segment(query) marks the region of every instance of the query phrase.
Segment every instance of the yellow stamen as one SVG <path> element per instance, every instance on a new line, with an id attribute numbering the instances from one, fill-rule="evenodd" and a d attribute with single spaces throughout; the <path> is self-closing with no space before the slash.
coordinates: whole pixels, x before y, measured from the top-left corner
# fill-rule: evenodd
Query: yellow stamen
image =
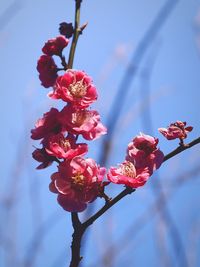
<path id="1" fill-rule="evenodd" d="M 84 122 L 88 117 L 89 113 L 86 111 L 78 111 L 72 114 L 72 123 L 74 123 L 78 125 L 82 125 Z"/>
<path id="2" fill-rule="evenodd" d="M 122 173 L 127 176 L 133 178 L 135 178 L 136 174 L 136 170 L 135 169 L 134 164 L 128 161 L 126 163 L 122 165 Z"/>
<path id="3" fill-rule="evenodd" d="M 80 186 L 81 188 L 84 184 L 85 178 L 85 176 L 81 174 L 77 174 L 74 176 L 72 176 L 73 184 L 76 185 Z"/>
<path id="4" fill-rule="evenodd" d="M 69 85 L 68 90 L 70 91 L 71 95 L 77 98 L 83 98 L 81 97 L 85 96 L 87 89 L 87 84 L 86 86 L 83 82 L 83 79 L 77 82 L 75 78 L 74 79 L 73 83 Z"/>

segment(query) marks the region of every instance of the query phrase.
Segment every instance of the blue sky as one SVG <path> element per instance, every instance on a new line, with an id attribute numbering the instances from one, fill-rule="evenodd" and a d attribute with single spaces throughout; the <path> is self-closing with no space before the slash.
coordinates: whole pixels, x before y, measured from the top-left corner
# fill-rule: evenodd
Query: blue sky
<path id="1" fill-rule="evenodd" d="M 74 13 L 74 1 L 70 0 L 56 2 L 51 0 L 20 0 L 16 1 L 2 0 L 0 13 L 1 97 L 2 101 L 0 108 L 2 119 L 1 144 L 2 148 L 1 159 L 2 165 L 0 195 L 1 209 L 0 238 L 0 266 L 25 266 L 26 261 L 36 250 L 36 256 L 31 266 L 59 266 L 66 266 L 70 255 L 69 247 L 72 230 L 69 216 L 56 204 L 56 196 L 48 191 L 49 175 L 56 170 L 56 165 L 41 171 L 34 170 L 37 165 L 31 158 L 32 146 L 37 144 L 30 140 L 30 131 L 38 117 L 52 106 L 62 108 L 62 103 L 49 100 L 46 96 L 48 90 L 41 87 L 36 68 L 36 63 L 41 53 L 41 48 L 46 40 L 58 35 L 58 26 L 61 21 L 73 21 Z M 157 128 L 164 127 L 178 119 L 186 121 L 195 128 L 188 138 L 188 142 L 199 136 L 200 130 L 199 120 L 200 52 L 197 41 L 200 35 L 200 25 L 197 18 L 200 10 L 200 1 L 192 0 L 188 1 L 178 1 L 167 21 L 147 51 L 141 63 L 136 77 L 127 96 L 117 128 L 109 164 L 116 164 L 123 161 L 125 150 L 132 137 L 143 131 L 142 116 L 143 112 L 150 112 L 154 134 L 160 139 L 160 147 L 166 154 L 177 146 L 177 141 L 168 142 L 157 132 Z M 122 1 L 108 0 L 87 0 L 82 3 L 81 23 L 88 21 L 88 26 L 79 40 L 73 68 L 85 70 L 93 79 L 98 88 L 99 96 L 98 102 L 93 105 L 102 115 L 102 120 L 105 124 L 107 116 L 125 70 L 145 33 L 156 15 L 166 1 L 162 0 L 128 0 Z M 200 266 L 199 224 L 200 217 L 199 210 L 199 172 L 195 173 L 190 179 L 179 187 L 173 188 L 173 180 L 199 166 L 199 147 L 197 146 L 169 161 L 159 170 L 159 178 L 166 194 L 173 191 L 168 199 L 168 208 L 181 237 L 190 266 Z M 152 188 L 157 175 L 155 174 L 146 186 L 124 200 L 111 210 L 92 227 L 88 239 L 88 246 L 84 249 L 85 259 L 83 266 L 107 266 L 102 256 L 113 241 L 118 244 L 129 228 L 140 215 L 147 210 L 156 197 Z M 145 227 L 136 235 L 137 229 L 130 230 L 129 238 L 123 243 L 119 252 L 110 253 L 110 258 L 114 261 L 112 266 L 120 267 L 123 263 L 129 266 L 166 266 L 167 258 L 175 266 L 182 266 L 175 252 L 168 224 L 165 220 L 160 220 L 159 211 L 154 211 L 152 220 L 143 223 Z M 98 159 L 102 141 L 98 140 L 90 143 L 89 156 Z M 141 98 L 141 90 L 147 90 L 146 85 L 151 92 L 150 110 L 146 109 L 146 100 Z M 149 83 L 145 83 L 141 75 L 146 68 L 151 72 Z M 41 236 L 38 248 L 33 241 L 37 232 Z M 114 187 L 109 191 L 112 196 L 121 189 Z M 46 220 L 47 224 L 38 232 L 41 226 Z M 7 206 L 8 200 L 12 200 L 11 206 Z M 100 199 L 97 205 L 103 204 Z"/>

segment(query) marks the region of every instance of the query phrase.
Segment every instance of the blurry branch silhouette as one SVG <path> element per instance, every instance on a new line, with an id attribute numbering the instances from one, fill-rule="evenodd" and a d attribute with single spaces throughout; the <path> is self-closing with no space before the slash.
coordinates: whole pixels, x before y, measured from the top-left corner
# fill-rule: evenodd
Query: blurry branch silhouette
<path id="1" fill-rule="evenodd" d="M 200 239 L 200 229 L 199 224 L 200 226 L 200 221 L 198 218 L 198 220 L 194 222 L 191 228 L 188 245 L 188 251 L 189 267 L 197 266 L 196 262 L 198 255 L 198 243 Z"/>
<path id="2" fill-rule="evenodd" d="M 102 69 L 99 74 L 96 80 L 97 85 L 99 88 L 103 86 L 104 84 L 108 79 L 111 75 L 113 71 L 123 63 L 126 64 L 129 50 L 129 48 L 132 49 L 126 44 L 118 44 L 114 49 L 111 55 L 104 65 L 103 65 Z M 83 214 L 84 218 L 83 220 L 86 220 L 91 215 L 93 210 L 94 210 L 95 203 L 92 204 L 94 205 L 89 206 L 84 212 Z M 84 256 L 84 250 L 86 249 L 86 245 L 85 245 L 87 242 L 88 232 L 86 232 L 83 238 L 82 243 L 82 252 Z M 103 107 L 104 111 L 105 109 L 105 104 Z M 82 262 L 80 262 L 80 267 L 82 264 Z"/>
<path id="3" fill-rule="evenodd" d="M 108 132 L 104 139 L 99 156 L 98 163 L 102 166 L 106 166 L 108 162 L 109 157 L 112 147 L 115 131 L 116 126 L 126 99 L 126 96 L 137 73 L 141 62 L 146 52 L 155 39 L 160 30 L 168 18 L 175 6 L 178 2 L 178 0 L 168 0 L 161 9 L 146 32 L 144 36 L 138 45 L 138 46 L 134 52 L 129 64 L 123 76 L 113 103 L 109 112 L 107 121 L 106 125 L 107 125 Z M 89 207 L 87 211 L 88 218 L 92 213 L 94 205 Z M 85 238 L 82 240 L 87 240 Z M 84 241 L 84 245 L 86 242 Z"/>
<path id="4" fill-rule="evenodd" d="M 36 258 L 41 247 L 43 241 L 45 237 L 58 223 L 62 219 L 64 219 L 64 217 L 56 211 L 55 211 L 41 224 L 33 235 L 33 237 L 30 241 L 28 245 L 27 252 L 26 252 L 23 264 L 24 267 L 29 267 L 34 266 L 36 259 Z"/>
<path id="5" fill-rule="evenodd" d="M 134 52 L 129 64 L 124 74 L 118 89 L 116 96 L 109 112 L 107 121 L 106 125 L 107 125 L 108 132 L 104 139 L 99 156 L 98 163 L 102 166 L 106 166 L 108 161 L 112 146 L 113 140 L 115 133 L 115 129 L 119 118 L 127 95 L 133 81 L 136 77 L 137 71 L 138 73 L 139 66 L 146 52 L 155 39 L 160 30 L 168 18 L 175 6 L 179 0 L 168 0 L 161 9 L 146 32 L 144 36 L 140 42 L 139 42 L 138 46 Z M 87 216 L 89 217 L 93 210 L 92 206 L 87 209 Z"/>
<path id="6" fill-rule="evenodd" d="M 34 229 L 38 229 L 36 228 L 40 225 L 42 218 L 42 207 L 41 203 L 40 192 L 41 188 L 39 182 L 39 177 L 36 175 L 35 174 L 33 175 L 31 168 L 28 168 L 28 174 L 30 178 L 29 181 L 29 193 L 32 216 L 32 222 Z M 37 220 L 35 219 L 36 217 L 37 219 Z"/>
<path id="7" fill-rule="evenodd" d="M 18 0 L 15 0 L 15 1 L 11 3 L 8 7 L 0 16 L 0 31 L 4 29 L 5 25 L 6 27 L 7 25 L 10 21 L 11 20 L 13 19 L 23 6 L 22 3 L 24 1 L 20 0 L 22 1 Z"/>
<path id="8" fill-rule="evenodd" d="M 99 161 L 100 165 L 106 165 L 108 157 L 109 157 L 110 149 L 112 146 L 112 138 L 115 133 L 115 129 L 118 119 L 120 116 L 122 109 L 125 100 L 132 83 L 138 71 L 141 62 L 147 50 L 154 40 L 160 30 L 164 24 L 179 0 L 168 0 L 160 10 L 155 18 L 144 36 L 138 45 L 137 49 L 136 49 L 126 70 L 123 77 L 118 89 L 117 94 L 111 107 L 108 117 L 107 123 L 108 133 L 104 140 L 100 154 Z"/>
<path id="9" fill-rule="evenodd" d="M 112 244 L 107 248 L 105 248 L 106 252 L 102 255 L 103 259 L 105 256 L 105 258 L 109 257 L 109 253 L 113 251 L 115 251 L 115 252 L 118 257 L 121 253 L 122 251 L 122 247 L 123 245 L 123 250 L 130 245 L 139 233 L 143 230 L 145 226 L 151 222 L 159 213 L 158 211 L 163 208 L 163 204 L 162 200 L 163 196 L 163 192 L 157 196 L 157 197 L 146 209 L 131 225 L 119 239 Z M 165 199 L 171 199 L 176 192 L 187 182 L 191 181 L 194 177 L 199 178 L 196 176 L 200 174 L 200 168 L 199 164 L 187 172 L 184 171 L 184 173 L 179 175 L 167 186 L 168 190 L 165 194 Z M 102 261 L 99 260 L 93 264 L 90 265 L 90 267 L 99 266 L 98 263 Z M 130 240 L 130 236 L 132 237 Z"/>
<path id="10" fill-rule="evenodd" d="M 4 212 L 4 216 L 2 216 L 0 234 L 0 239 L 3 239 L 3 242 L 6 242 L 6 246 L 8 246 L 8 248 L 5 247 L 7 258 L 6 260 L 7 262 L 6 266 L 18 266 L 20 259 L 19 249 L 20 245 L 20 240 L 17 239 L 18 235 L 18 223 L 21 219 L 19 210 L 18 208 L 21 197 L 24 196 L 23 185 L 23 174 L 28 164 L 27 156 L 29 153 L 30 148 L 30 144 L 27 139 L 27 129 L 30 129 L 31 125 L 31 121 L 30 114 L 26 112 L 30 108 L 32 101 L 31 95 L 27 94 L 24 98 L 23 105 L 25 117 L 24 118 L 24 131 L 21 136 L 19 140 L 12 138 L 10 140 L 17 140 L 16 155 L 12 164 L 10 164 L 10 173 L 9 178 L 5 186 L 5 196 L 3 196 L 0 203 Z M 31 180 L 28 180 L 30 187 L 29 186 L 30 192 L 29 196 L 32 200 L 31 202 L 31 206 L 33 214 L 33 227 L 40 223 L 40 217 L 38 216 L 40 211 L 40 205 L 38 195 L 38 191 L 40 187 L 36 186 L 37 178 L 34 182 L 34 186 L 31 187 Z M 29 167 L 27 169 L 28 175 L 33 178 L 33 173 Z M 26 93 L 30 91 L 28 87 Z M 4 230 L 6 224 L 7 231 Z M 37 218 L 37 220 L 34 219 Z"/>
<path id="11" fill-rule="evenodd" d="M 154 180 L 154 183 L 151 183 L 151 187 L 153 194 L 155 198 L 160 193 L 160 199 L 158 200 L 162 202 L 162 209 L 158 208 L 161 224 L 169 230 L 169 236 L 173 245 L 177 260 L 180 262 L 180 266 L 188 266 L 188 261 L 186 255 L 184 246 L 182 242 L 181 237 L 174 221 L 168 208 L 167 202 L 163 190 L 162 185 L 162 181 L 159 177 L 159 172 L 156 173 L 157 179 Z M 145 132 L 151 135 L 154 135 L 152 118 L 151 113 L 150 97 L 151 93 L 151 88 L 150 84 L 151 76 L 155 62 L 156 56 L 158 52 L 158 48 L 156 44 L 153 50 L 153 51 L 147 59 L 146 66 L 142 69 L 141 74 L 141 83 L 140 94 L 141 100 L 145 98 L 146 100 L 146 108 L 141 115 L 142 125 Z M 164 255 L 167 262 L 165 262 L 165 266 L 170 266 L 173 264 L 169 263 L 170 257 L 167 257 L 166 250 L 164 246 L 164 242 L 160 242 L 159 248 L 161 251 L 160 255 Z M 159 229 L 159 227 L 155 227 L 159 236 L 162 232 Z M 160 203 L 156 202 L 159 208 Z M 159 241 L 159 238 L 154 239 Z"/>
<path id="12" fill-rule="evenodd" d="M 159 100 L 167 95 L 167 91 L 164 87 L 163 89 L 157 90 L 151 94 L 150 99 L 144 98 L 140 101 L 140 100 L 127 111 L 125 115 L 120 117 L 118 124 L 116 128 L 116 132 L 114 138 L 113 136 L 112 144 L 113 142 L 113 147 L 115 147 L 115 143 L 117 143 L 122 133 L 125 128 L 128 129 L 128 126 L 139 118 L 140 114 L 143 112 L 145 112 L 147 105 L 151 104 L 152 105 L 156 104 Z"/>
<path id="13" fill-rule="evenodd" d="M 19 200 L 20 196 L 21 175 L 24 169 L 25 164 L 27 160 L 27 153 L 29 146 L 29 142 L 24 142 L 26 133 L 23 133 L 18 143 L 18 146 L 16 150 L 17 160 L 14 160 L 10 168 L 11 172 L 6 186 L 7 187 L 4 192 L 6 192 L 5 196 L 2 199 L 1 205 L 3 210 L 4 216 L 2 216 L 0 233 L 3 237 L 3 240 L 9 240 L 9 250 L 6 250 L 7 257 L 6 262 L 7 260 L 7 266 L 13 266 L 17 265 L 18 258 L 19 256 L 17 252 L 17 248 L 19 247 L 17 243 L 17 224 L 18 220 L 17 213 L 17 204 Z M 4 232 L 5 224 L 8 230 Z M 25 127 L 28 129 L 28 126 Z"/>
<path id="14" fill-rule="evenodd" d="M 57 266 L 61 267 L 64 266 L 62 267 L 66 266 L 66 257 L 67 259 L 66 252 L 66 248 L 64 248 L 57 257 L 52 264 L 51 267 L 59 267 Z"/>
<path id="15" fill-rule="evenodd" d="M 111 55 L 103 66 L 97 78 L 96 79 L 96 84 L 101 88 L 105 82 L 109 77 L 116 67 L 123 63 L 124 65 L 128 63 L 127 62 L 128 58 L 127 58 L 129 51 L 131 48 L 132 47 L 127 44 L 117 44 L 113 51 Z"/>

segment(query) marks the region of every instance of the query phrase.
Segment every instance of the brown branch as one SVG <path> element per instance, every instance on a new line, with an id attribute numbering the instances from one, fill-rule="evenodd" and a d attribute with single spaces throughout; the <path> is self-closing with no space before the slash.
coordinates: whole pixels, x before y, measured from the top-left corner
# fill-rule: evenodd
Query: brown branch
<path id="1" fill-rule="evenodd" d="M 200 143 L 200 137 L 198 137 L 198 138 L 187 144 L 183 145 L 182 145 L 178 147 L 174 150 L 165 156 L 163 162 L 164 162 L 175 156 L 185 150 L 190 148 L 199 143 Z"/>
<path id="2" fill-rule="evenodd" d="M 83 235 L 86 229 L 80 221 L 77 213 L 76 212 L 72 212 L 71 214 L 73 229 L 74 227 L 74 232 L 72 236 L 72 242 L 71 247 L 72 255 L 70 265 L 70 267 L 78 267 L 79 264 L 82 258 L 80 255 L 81 241 Z"/>
<path id="3" fill-rule="evenodd" d="M 79 29 L 80 19 L 80 12 L 81 4 L 82 0 L 74 0 L 76 1 L 75 14 L 74 31 L 74 33 L 70 50 L 68 64 L 68 68 L 71 69 L 73 65 L 74 57 L 77 43 L 79 36 L 80 35 L 82 31 Z"/>
<path id="4" fill-rule="evenodd" d="M 106 203 L 103 207 L 87 220 L 82 224 L 87 228 L 89 226 L 95 221 L 109 209 L 120 200 L 127 195 L 132 193 L 137 190 L 136 189 L 128 187 L 125 189 L 114 198 L 110 201 Z"/>

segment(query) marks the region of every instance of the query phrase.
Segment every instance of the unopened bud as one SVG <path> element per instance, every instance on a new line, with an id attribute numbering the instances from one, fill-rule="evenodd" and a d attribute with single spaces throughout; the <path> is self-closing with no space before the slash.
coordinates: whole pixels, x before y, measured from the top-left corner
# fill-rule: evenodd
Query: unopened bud
<path id="1" fill-rule="evenodd" d="M 61 35 L 63 35 L 67 38 L 73 37 L 72 36 L 74 32 L 74 29 L 72 23 L 69 23 L 63 22 L 61 23 L 60 24 L 59 31 Z"/>

